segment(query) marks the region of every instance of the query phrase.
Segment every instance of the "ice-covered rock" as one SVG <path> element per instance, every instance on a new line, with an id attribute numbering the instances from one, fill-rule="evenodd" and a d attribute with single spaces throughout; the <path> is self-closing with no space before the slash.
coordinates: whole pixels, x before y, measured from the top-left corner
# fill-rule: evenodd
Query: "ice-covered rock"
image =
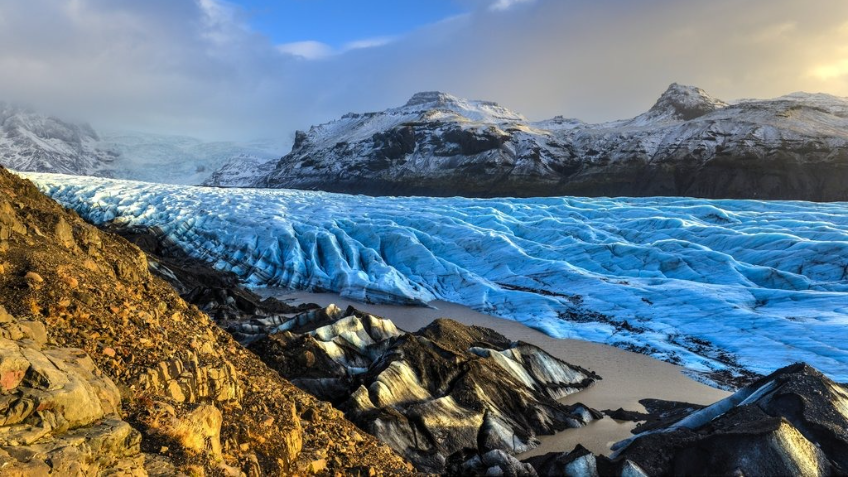
<path id="1" fill-rule="evenodd" d="M 292 317 L 288 323 L 269 330 L 272 334 L 251 344 L 250 348 L 270 366 L 297 385 L 339 406 L 352 421 L 412 461 L 421 471 L 444 472 L 454 454 L 474 451 L 482 456 L 483 469 L 522 466 L 516 459 L 496 457 L 531 449 L 537 444 L 535 436 L 584 425 L 602 416 L 582 405 L 565 406 L 555 399 L 580 391 L 599 378 L 593 373 L 566 363 L 529 344 L 512 342 L 491 330 L 466 326 L 443 318 L 414 333 L 401 332 L 388 320 L 349 308 L 344 313 L 332 306 L 327 309 Z"/>
<path id="2" fill-rule="evenodd" d="M 622 473 L 634 467 L 649 475 L 680 475 L 687 474 L 728 475 L 844 475 L 848 470 L 848 390 L 807 365 L 797 364 L 779 370 L 711 406 L 698 410 L 669 426 L 643 433 L 615 445 L 616 452 L 609 467 L 622 466 Z"/>
<path id="3" fill-rule="evenodd" d="M 774 202 L 672 198 L 618 199 L 548 198 L 529 199 L 381 198 L 298 191 L 248 190 L 182 187 L 64 176 L 28 175 L 49 195 L 94 223 L 116 221 L 129 225 L 159 227 L 168 241 L 219 269 L 232 271 L 248 284 L 335 291 L 360 301 L 420 304 L 439 299 L 463 304 L 490 314 L 515 319 L 555 336 L 588 339 L 642 352 L 704 372 L 746 369 L 763 374 L 801 359 L 810 362 L 836 380 L 848 380 L 848 348 L 841 332 L 848 308 L 848 205 L 839 203 Z"/>

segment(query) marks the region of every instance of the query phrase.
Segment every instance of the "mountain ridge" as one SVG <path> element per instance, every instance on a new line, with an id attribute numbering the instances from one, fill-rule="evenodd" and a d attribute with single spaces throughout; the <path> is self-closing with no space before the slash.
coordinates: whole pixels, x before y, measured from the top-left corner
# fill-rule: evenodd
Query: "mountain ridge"
<path id="1" fill-rule="evenodd" d="M 829 95 L 796 93 L 770 100 L 747 100 L 729 103 L 716 99 L 701 89 L 673 83 L 647 112 L 630 119 L 593 124 L 561 117 L 535 122 L 492 102 L 466 100 L 441 92 L 416 93 L 405 105 L 380 112 L 346 114 L 339 119 L 298 132 L 291 152 L 280 159 L 271 173 L 244 174 L 243 187 L 288 188 L 374 195 L 413 195 L 485 197 L 582 195 L 589 196 L 688 196 L 706 198 L 794 199 L 818 201 L 848 200 L 848 192 L 841 185 L 848 177 L 848 100 Z"/>

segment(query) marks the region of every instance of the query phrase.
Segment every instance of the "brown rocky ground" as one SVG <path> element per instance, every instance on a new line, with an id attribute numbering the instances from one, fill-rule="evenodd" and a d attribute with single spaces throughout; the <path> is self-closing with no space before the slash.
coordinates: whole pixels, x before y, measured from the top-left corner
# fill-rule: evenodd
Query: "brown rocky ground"
<path id="1" fill-rule="evenodd" d="M 32 184 L 0 169 L 0 302 L 8 313 L 0 312 L 0 470 L 8 475 L 40 473 L 75 474 L 167 475 L 175 473 L 220 475 L 341 474 L 363 475 L 412 473 L 410 464 L 344 419 L 341 413 L 288 383 L 193 306 L 187 305 L 171 287 L 149 273 L 146 256 L 137 247 L 114 235 L 100 231 L 39 193 Z"/>

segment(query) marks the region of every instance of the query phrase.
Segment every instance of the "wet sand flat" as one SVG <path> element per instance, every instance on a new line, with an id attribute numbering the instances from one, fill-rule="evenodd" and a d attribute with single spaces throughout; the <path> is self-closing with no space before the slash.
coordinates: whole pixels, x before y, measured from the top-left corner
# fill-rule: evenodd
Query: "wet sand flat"
<path id="1" fill-rule="evenodd" d="M 730 393 L 695 381 L 685 375 L 682 367 L 660 361 L 650 357 L 605 345 L 578 340 L 553 338 L 517 322 L 480 313 L 463 306 L 439 301 L 430 302 L 433 308 L 367 304 L 351 301 L 332 293 L 315 293 L 270 288 L 254 290 L 262 296 L 272 296 L 290 303 L 316 303 L 323 306 L 333 303 L 343 308 L 350 305 L 369 313 L 391 319 L 400 329 L 414 332 L 438 318 L 450 318 L 467 325 L 476 325 L 490 328 L 513 340 L 520 340 L 539 346 L 554 356 L 567 362 L 596 372 L 603 378 L 589 389 L 566 397 L 560 401 L 567 404 L 579 402 L 599 410 L 623 408 L 627 410 L 644 411 L 638 400 L 646 398 L 688 402 L 707 405 L 725 397 Z M 570 451 L 578 442 L 595 453 L 608 454 L 611 443 L 631 436 L 632 423 L 605 418 L 580 429 L 563 431 L 554 436 L 539 436 L 542 443 L 538 448 L 521 455 L 522 458 L 554 451 Z"/>

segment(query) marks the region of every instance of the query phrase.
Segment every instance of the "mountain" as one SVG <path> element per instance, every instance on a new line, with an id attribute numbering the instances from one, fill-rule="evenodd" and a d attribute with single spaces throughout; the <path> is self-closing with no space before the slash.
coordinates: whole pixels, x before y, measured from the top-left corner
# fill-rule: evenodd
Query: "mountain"
<path id="1" fill-rule="evenodd" d="M 278 160 L 265 157 L 258 157 L 245 154 L 241 154 L 231 158 L 222 166 L 213 172 L 202 184 L 206 186 L 227 187 L 239 187 L 250 183 L 258 176 L 263 176 L 272 172 Z"/>
<path id="2" fill-rule="evenodd" d="M 272 141 L 250 141 L 246 142 L 224 141 L 206 141 L 191 137 L 122 131 L 105 131 L 101 134 L 102 146 L 116 152 L 118 156 L 110 176 L 118 178 L 151 182 L 191 185 L 198 185 L 210 179 L 213 173 L 235 161 L 250 170 L 259 168 L 262 163 L 279 157 L 279 152 L 284 146 Z"/>
<path id="3" fill-rule="evenodd" d="M 404 474 L 413 471 L 410 464 L 344 419 L 342 414 L 292 385 L 239 344 L 207 316 L 185 302 L 168 284 L 150 273 L 145 253 L 125 240 L 96 228 L 41 194 L 33 184 L 0 168 L 0 467 L 3 475 L 296 475 L 343 473 L 347 475 Z"/>
<path id="4" fill-rule="evenodd" d="M 213 172 L 235 160 L 242 161 L 241 166 L 248 170 L 259 170 L 262 163 L 277 157 L 282 145 L 272 141 L 235 142 L 231 141 L 205 141 L 191 137 L 123 131 L 106 131 L 98 134 L 90 125 L 69 122 L 25 108 L 0 102 L 0 164 L 14 170 L 109 177 L 143 181 L 195 185 L 207 180 Z M 248 157 L 252 162 L 243 164 Z"/>
<path id="5" fill-rule="evenodd" d="M 42 115 L 30 109 L 0 102 L 0 162 L 7 167 L 18 170 L 88 175 L 102 175 L 109 176 L 108 170 L 114 163 L 117 155 L 114 151 L 102 148 L 100 144 L 100 138 L 90 125 L 65 122 L 57 118 Z"/>
<path id="6" fill-rule="evenodd" d="M 259 187 L 309 189 L 374 195 L 491 196 L 686 196 L 717 198 L 799 199 L 821 201 L 848 200 L 848 107 L 847 99 L 820 94 L 797 93 L 770 100 L 745 100 L 730 104 L 712 97 L 699 88 L 672 84 L 648 112 L 631 119 L 595 124 L 559 117 L 535 123 L 492 102 L 464 100 L 441 92 L 417 93 L 403 106 L 374 113 L 348 114 L 337 120 L 297 133 L 292 151 L 277 162 L 273 172 L 258 171 L 240 185 Z"/>

